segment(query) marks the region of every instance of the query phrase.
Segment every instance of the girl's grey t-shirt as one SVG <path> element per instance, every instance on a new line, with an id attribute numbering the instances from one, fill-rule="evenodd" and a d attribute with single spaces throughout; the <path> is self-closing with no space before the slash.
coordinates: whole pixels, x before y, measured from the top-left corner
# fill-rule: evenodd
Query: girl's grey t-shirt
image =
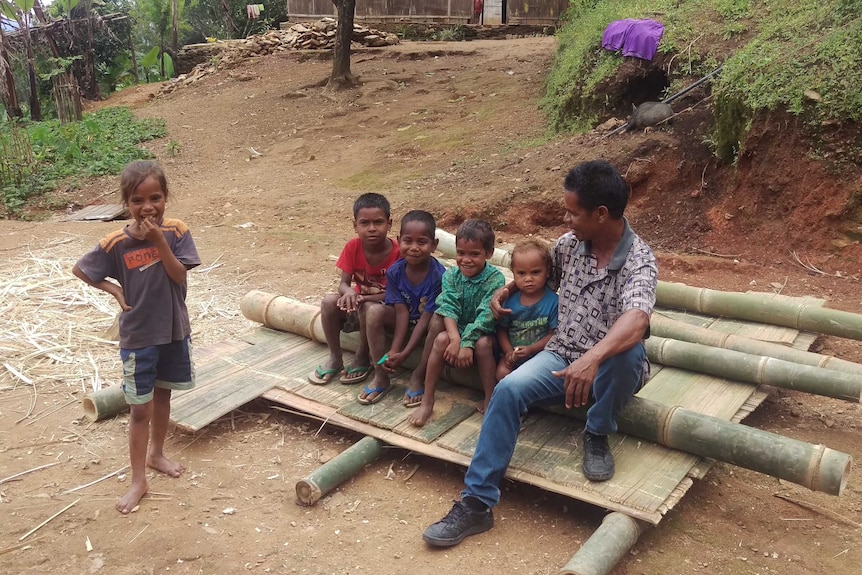
<path id="1" fill-rule="evenodd" d="M 115 279 L 123 288 L 126 302 L 133 309 L 121 312 L 119 326 L 121 349 L 136 349 L 178 341 L 190 335 L 191 331 L 188 312 L 185 301 L 188 286 L 175 284 L 168 276 L 160 259 L 158 250 L 149 240 L 139 240 L 130 236 L 125 228 L 106 236 L 77 262 L 79 269 L 92 281 L 97 283 L 107 278 Z M 189 270 L 201 264 L 194 241 L 186 224 L 177 219 L 164 219 L 160 227 L 173 253 Z"/>

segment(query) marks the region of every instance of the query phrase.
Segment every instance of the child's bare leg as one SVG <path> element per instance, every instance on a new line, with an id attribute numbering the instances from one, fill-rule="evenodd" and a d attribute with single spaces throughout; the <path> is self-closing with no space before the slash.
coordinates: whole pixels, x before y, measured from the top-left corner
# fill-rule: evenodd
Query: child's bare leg
<path id="1" fill-rule="evenodd" d="M 436 385 L 444 367 L 444 361 L 443 354 L 450 341 L 448 333 L 443 329 L 435 338 L 425 374 L 424 387 L 424 395 L 421 403 L 416 409 L 408 418 L 408 422 L 415 426 L 420 427 L 427 423 L 432 414 L 435 398 Z"/>
<path id="2" fill-rule="evenodd" d="M 489 403 L 494 388 L 498 380 L 496 376 L 497 366 L 493 356 L 493 341 L 491 337 L 486 335 L 479 338 L 475 345 L 475 358 L 484 393 L 484 399 L 481 403 L 477 404 L 477 410 L 481 413 L 485 413 Z"/>
<path id="3" fill-rule="evenodd" d="M 344 316 L 344 312 L 337 307 L 337 302 L 340 296 L 337 294 L 327 294 L 322 301 L 321 306 L 321 321 L 330 355 L 328 360 L 321 366 L 324 370 L 331 369 L 338 371 L 343 367 L 343 358 L 340 341 L 340 333 Z"/>
<path id="4" fill-rule="evenodd" d="M 128 514 L 138 505 L 140 500 L 148 492 L 148 484 L 146 476 L 147 456 L 147 449 L 150 429 L 150 422 L 153 410 L 153 401 L 146 404 L 138 405 L 131 405 L 130 410 L 129 433 L 129 442 L 130 462 L 132 475 L 131 484 L 125 494 L 119 498 L 115 506 L 117 510 L 123 514 Z"/>
<path id="5" fill-rule="evenodd" d="M 371 363 L 374 367 L 374 378 L 371 383 L 367 385 L 368 389 L 387 389 L 390 385 L 390 376 L 378 362 L 383 356 L 387 350 L 387 345 L 385 328 L 394 326 L 395 320 L 395 310 L 393 306 L 383 305 L 369 305 L 365 312 L 365 324 L 368 337 L 368 345 Z M 362 399 L 374 399 L 379 392 L 367 394 L 363 391 L 359 394 Z"/>
<path id="6" fill-rule="evenodd" d="M 352 367 L 362 367 L 371 365 L 370 353 L 368 340 L 367 317 L 368 310 L 377 307 L 382 307 L 383 304 L 374 302 L 362 303 L 358 310 L 359 324 L 360 328 L 359 333 L 359 345 L 355 352 L 354 357 L 351 363 Z"/>
<path id="7" fill-rule="evenodd" d="M 412 398 L 405 394 L 404 401 L 408 403 L 412 403 L 417 401 L 416 394 L 424 389 L 424 385 L 425 377 L 429 360 L 436 338 L 445 328 L 442 316 L 434 314 L 429 324 L 428 331 L 423 347 L 423 351 L 420 363 L 413 371 L 409 380 L 408 387 L 408 391 L 415 396 Z"/>
<path id="8" fill-rule="evenodd" d="M 169 422 L 171 390 L 156 387 L 154 391 L 152 419 L 150 423 L 151 439 L 148 450 L 147 461 L 148 466 L 172 477 L 179 477 L 185 469 L 180 463 L 172 461 L 165 457 L 163 450 Z"/>
<path id="9" fill-rule="evenodd" d="M 505 377 L 513 371 L 508 367 L 506 363 L 505 358 L 502 358 L 496 368 L 496 376 L 497 382 L 501 381 Z"/>

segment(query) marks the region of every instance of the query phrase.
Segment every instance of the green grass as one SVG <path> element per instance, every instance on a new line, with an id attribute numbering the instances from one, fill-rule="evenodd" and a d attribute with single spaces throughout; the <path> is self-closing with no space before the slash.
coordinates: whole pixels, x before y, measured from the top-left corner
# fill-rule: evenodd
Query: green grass
<path id="1" fill-rule="evenodd" d="M 733 162 L 743 146 L 752 121 L 760 113 L 780 109 L 805 118 L 816 140 L 819 126 L 830 121 L 862 121 L 862 9 L 862 0 L 772 0 L 758 3 L 751 0 L 603 0 L 572 0 L 565 24 L 558 33 L 558 49 L 547 83 L 542 105 L 552 131 L 586 131 L 619 110 L 619 102 L 601 89 L 615 75 L 623 58 L 600 48 L 602 33 L 611 21 L 627 18 L 655 18 L 666 26 L 659 50 L 670 71 L 668 96 L 723 64 L 724 68 L 714 83 L 715 130 L 706 139 L 724 161 Z"/>
<path id="2" fill-rule="evenodd" d="M 128 108 L 106 108 L 91 114 L 85 114 L 81 121 L 61 125 L 58 120 L 22 124 L 14 128 L 9 124 L 0 125 L 0 148 L 15 155 L 18 161 L 9 163 L 0 174 L 0 199 L 8 215 L 16 215 L 28 199 L 53 188 L 62 182 L 82 177 L 118 174 L 129 161 L 152 157 L 148 151 L 138 146 L 141 142 L 164 136 L 166 132 L 163 120 L 136 120 Z"/>

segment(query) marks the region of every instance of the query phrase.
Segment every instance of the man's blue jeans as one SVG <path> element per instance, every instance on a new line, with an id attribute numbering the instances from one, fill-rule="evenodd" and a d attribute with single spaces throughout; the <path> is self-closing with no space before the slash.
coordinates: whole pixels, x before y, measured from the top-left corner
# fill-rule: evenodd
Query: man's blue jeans
<path id="1" fill-rule="evenodd" d="M 526 413 L 529 407 L 539 403 L 564 402 L 565 396 L 562 378 L 553 376 L 550 372 L 564 370 L 570 363 L 556 353 L 544 350 L 530 359 L 498 383 L 494 390 L 482 424 L 477 445 L 465 477 L 465 488 L 460 497 L 473 496 L 492 508 L 501 499 L 499 486 L 513 454 L 519 431 L 521 415 Z M 643 381 L 643 369 L 646 351 L 640 342 L 632 348 L 603 362 L 591 389 L 591 404 L 587 413 L 586 430 L 597 435 L 609 435 L 617 431 L 616 417 L 631 397 L 638 391 Z"/>

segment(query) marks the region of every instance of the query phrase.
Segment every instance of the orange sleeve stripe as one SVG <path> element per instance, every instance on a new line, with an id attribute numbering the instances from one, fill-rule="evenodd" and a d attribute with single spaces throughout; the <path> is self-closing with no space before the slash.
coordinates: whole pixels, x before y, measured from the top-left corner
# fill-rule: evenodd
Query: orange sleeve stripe
<path id="1" fill-rule="evenodd" d="M 188 226 L 182 221 L 178 219 L 169 219 L 167 218 L 163 220 L 161 227 L 162 231 L 173 232 L 177 238 L 179 238 L 186 234 L 189 230 Z"/>
<path id="2" fill-rule="evenodd" d="M 123 230 L 118 230 L 106 236 L 100 241 L 100 245 L 103 250 L 108 253 L 120 242 L 125 238 L 125 234 Z"/>

